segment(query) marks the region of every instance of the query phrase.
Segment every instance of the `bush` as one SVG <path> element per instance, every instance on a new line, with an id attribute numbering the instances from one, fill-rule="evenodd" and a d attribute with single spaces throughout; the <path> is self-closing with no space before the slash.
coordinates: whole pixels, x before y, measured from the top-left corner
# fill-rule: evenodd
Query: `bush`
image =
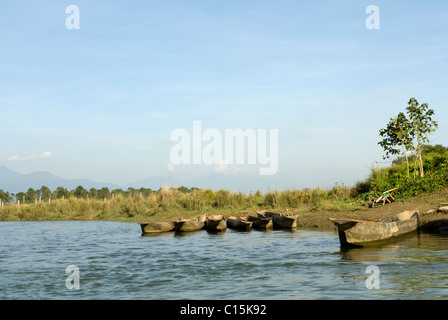
<path id="1" fill-rule="evenodd" d="M 393 188 L 398 188 L 395 194 L 399 197 L 406 198 L 419 195 L 426 192 L 436 191 L 448 187 L 448 152 L 440 153 L 432 152 L 427 154 L 423 157 L 424 177 L 420 177 L 418 174 L 414 175 L 414 170 L 418 170 L 418 164 L 416 167 L 414 162 L 410 161 L 410 175 L 408 178 L 406 163 L 400 161 L 399 164 L 394 164 L 390 167 L 384 168 L 372 168 L 369 177 L 364 181 L 357 182 L 351 192 L 351 197 L 365 197 L 370 194 L 380 193 Z"/>

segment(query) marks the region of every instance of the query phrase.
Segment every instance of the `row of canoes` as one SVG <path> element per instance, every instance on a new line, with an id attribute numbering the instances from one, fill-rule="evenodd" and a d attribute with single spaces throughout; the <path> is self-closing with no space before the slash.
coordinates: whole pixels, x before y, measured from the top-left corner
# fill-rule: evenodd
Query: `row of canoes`
<path id="1" fill-rule="evenodd" d="M 143 233 L 154 233 L 174 231 L 181 232 L 187 232 L 196 231 L 204 229 L 211 231 L 223 231 L 227 228 L 238 230 L 248 231 L 252 229 L 265 230 L 276 228 L 296 228 L 298 216 L 290 216 L 272 212 L 264 212 L 258 213 L 256 217 L 251 215 L 241 217 L 231 216 L 226 218 L 221 215 L 200 216 L 193 219 L 174 219 L 171 221 L 161 221 L 145 222 L 139 223 Z"/>
<path id="2" fill-rule="evenodd" d="M 241 217 L 236 217 L 232 216 L 227 219 L 227 226 L 230 228 L 248 231 L 252 229 L 267 230 L 277 228 L 289 229 L 293 229 L 297 227 L 297 222 L 298 216 L 294 215 L 285 215 L 267 211 L 262 212 L 258 212 L 256 216 L 250 215 L 245 216 Z"/>
<path id="3" fill-rule="evenodd" d="M 222 227 L 227 225 L 221 221 L 224 221 L 222 216 L 218 215 L 211 216 L 199 216 L 193 219 L 181 219 L 183 218 L 174 219 L 171 221 L 161 221 L 145 222 L 139 223 L 141 227 L 143 233 L 156 233 L 173 231 L 182 232 L 189 232 L 196 231 L 204 229 L 215 230 L 222 230 Z"/>
<path id="4" fill-rule="evenodd" d="M 185 232 L 206 229 L 212 231 L 222 231 L 229 228 L 247 231 L 254 229 L 293 228 L 297 227 L 297 216 L 291 216 L 265 211 L 254 216 L 250 215 L 242 217 L 230 217 L 226 218 L 221 215 L 202 216 L 191 220 L 183 219 L 175 219 L 172 221 L 164 221 L 140 223 L 143 233 L 148 233 L 174 231 L 183 231 Z M 391 240 L 419 231 L 420 227 L 420 219 L 418 211 L 404 211 L 388 218 L 377 221 L 371 221 L 351 219 L 330 219 L 334 224 L 338 231 L 339 240 L 342 247 L 353 246 L 363 246 L 372 245 Z"/>

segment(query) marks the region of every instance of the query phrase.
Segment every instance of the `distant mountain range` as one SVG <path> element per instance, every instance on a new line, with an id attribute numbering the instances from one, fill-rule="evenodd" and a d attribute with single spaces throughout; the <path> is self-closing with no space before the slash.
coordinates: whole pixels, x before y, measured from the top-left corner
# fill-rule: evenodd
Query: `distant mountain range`
<path id="1" fill-rule="evenodd" d="M 177 187 L 184 186 L 189 188 L 194 187 L 200 188 L 202 187 L 214 190 L 218 190 L 222 189 L 240 191 L 247 193 L 251 191 L 256 192 L 259 188 L 261 192 L 266 192 L 268 187 L 272 189 L 276 189 L 275 181 L 268 177 L 259 177 L 236 176 L 215 173 L 211 175 L 190 181 L 180 181 L 172 176 L 156 176 L 134 182 L 124 186 L 112 183 L 107 183 L 94 181 L 87 179 L 66 179 L 47 172 L 36 172 L 28 174 L 22 174 L 9 169 L 4 166 L 0 166 L 0 189 L 11 193 L 26 192 L 29 188 L 40 189 L 43 185 L 53 191 L 58 187 L 63 187 L 69 190 L 72 190 L 81 185 L 86 189 L 94 188 L 98 189 L 106 187 L 110 190 L 117 189 L 127 190 L 130 186 L 138 189 L 142 187 L 158 190 L 161 186 L 166 185 L 173 187 Z"/>
<path id="2" fill-rule="evenodd" d="M 110 189 L 120 188 L 121 186 L 111 183 L 102 183 L 93 181 L 86 179 L 65 179 L 47 172 L 36 172 L 28 174 L 21 174 L 9 169 L 4 166 L 0 166 L 0 189 L 11 193 L 26 192 L 29 188 L 40 189 L 43 185 L 53 191 L 58 187 L 63 187 L 72 190 L 81 184 L 85 189 L 107 187 Z"/>

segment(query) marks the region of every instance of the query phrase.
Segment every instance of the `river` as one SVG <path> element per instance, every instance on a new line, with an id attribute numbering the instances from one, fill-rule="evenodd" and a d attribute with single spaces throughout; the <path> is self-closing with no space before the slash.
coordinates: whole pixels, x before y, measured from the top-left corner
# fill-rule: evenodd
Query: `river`
<path id="1" fill-rule="evenodd" d="M 96 221 L 47 221 L 41 222 L 0 222 L 0 299 L 46 299 L 177 299 L 261 299 L 265 300 L 322 299 L 448 299 L 448 237 L 421 233 L 384 246 L 352 249 L 347 250 L 340 248 L 336 231 L 297 230 L 291 231 L 282 230 L 240 232 L 229 229 L 219 234 L 202 231 L 181 234 L 166 233 L 147 236 L 141 234 L 140 226 L 136 223 Z"/>

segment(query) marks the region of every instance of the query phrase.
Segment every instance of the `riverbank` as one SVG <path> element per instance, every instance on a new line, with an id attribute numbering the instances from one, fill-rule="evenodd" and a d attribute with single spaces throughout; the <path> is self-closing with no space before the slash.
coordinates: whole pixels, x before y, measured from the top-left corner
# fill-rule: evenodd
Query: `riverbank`
<path id="1" fill-rule="evenodd" d="M 204 197 L 209 191 L 179 198 L 184 195 L 167 192 L 160 194 L 158 198 L 152 197 L 138 197 L 126 198 L 118 196 L 105 201 L 73 198 L 56 200 L 49 203 L 41 203 L 22 205 L 13 205 L 0 208 L 0 221 L 46 221 L 69 220 L 89 220 L 135 222 L 171 220 L 176 217 L 190 218 L 205 214 L 221 214 L 226 217 L 231 216 L 255 215 L 257 211 L 268 210 L 276 212 L 298 215 L 298 228 L 326 228 L 333 227 L 328 218 L 348 218 L 368 220 L 377 220 L 407 210 L 419 210 L 423 221 L 445 217 L 439 213 L 425 214 L 429 211 L 437 209 L 439 204 L 448 201 L 448 188 L 440 191 L 423 194 L 419 196 L 403 200 L 398 199 L 394 202 L 377 208 L 368 208 L 365 201 L 348 197 L 341 193 L 334 192 L 333 196 L 325 197 L 321 196 L 313 200 L 298 202 L 295 207 L 287 206 L 285 201 L 280 198 L 293 194 L 291 190 L 276 194 L 278 199 L 273 200 L 268 197 L 275 197 L 275 194 L 255 197 L 237 201 L 242 196 L 238 194 L 234 195 L 228 194 L 226 205 L 207 205 Z"/>
<path id="2" fill-rule="evenodd" d="M 431 212 L 431 210 L 437 210 L 440 203 L 448 201 L 448 192 L 445 190 L 444 192 L 438 195 L 426 195 L 422 197 L 398 201 L 381 207 L 371 208 L 367 208 L 357 211 L 343 211 L 339 212 L 329 211 L 312 212 L 303 214 L 299 214 L 298 225 L 302 227 L 328 228 L 333 226 L 333 223 L 329 222 L 329 218 L 354 219 L 374 221 L 388 217 L 400 212 L 410 210 L 415 210 L 419 211 L 421 218 L 421 223 L 425 224 L 430 221 L 444 218 L 448 218 L 446 214 L 435 212 Z"/>
<path id="3" fill-rule="evenodd" d="M 298 215 L 297 226 L 304 228 L 309 228 L 326 229 L 333 228 L 333 224 L 328 218 L 370 220 L 371 221 L 379 220 L 393 215 L 400 212 L 410 210 L 415 210 L 419 211 L 421 218 L 421 223 L 425 224 L 430 221 L 441 219 L 448 219 L 448 215 L 440 212 L 436 212 L 440 204 L 448 201 L 448 188 L 443 191 L 427 193 L 420 196 L 404 200 L 400 200 L 380 207 L 368 208 L 367 205 L 360 209 L 357 207 L 352 210 L 344 210 L 340 211 L 334 210 L 308 210 L 304 209 L 288 210 L 272 210 L 281 213 Z"/>

